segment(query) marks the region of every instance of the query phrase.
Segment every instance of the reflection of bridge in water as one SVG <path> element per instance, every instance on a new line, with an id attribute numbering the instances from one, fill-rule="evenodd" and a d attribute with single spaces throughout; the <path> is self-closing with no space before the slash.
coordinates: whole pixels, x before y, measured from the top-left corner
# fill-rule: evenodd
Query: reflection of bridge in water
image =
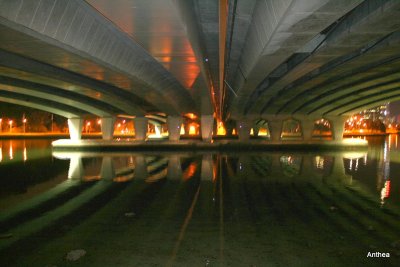
<path id="1" fill-rule="evenodd" d="M 307 236 L 310 243 L 314 236 L 341 234 L 345 240 L 343 244 L 332 237 L 333 242 L 347 246 L 351 237 L 362 247 L 368 247 L 372 242 L 380 246 L 391 240 L 400 230 L 396 219 L 400 212 L 381 208 L 379 196 L 375 196 L 359 187 L 346 172 L 349 168 L 349 161 L 366 158 L 365 152 L 320 152 L 316 154 L 290 151 L 254 153 L 185 153 L 149 152 L 145 153 L 129 152 L 96 153 L 92 152 L 65 152 L 55 151 L 53 157 L 70 161 L 67 179 L 48 191 L 33 198 L 22 205 L 16 206 L 0 216 L 0 226 L 4 231 L 15 233 L 15 237 L 0 240 L 0 258 L 17 247 L 27 249 L 35 236 L 45 232 L 51 236 L 53 231 L 64 231 L 62 226 L 81 229 L 88 234 L 92 231 L 101 238 L 102 233 L 96 232 L 105 225 L 112 228 L 108 234 L 121 240 L 131 226 L 139 227 L 130 237 L 138 244 L 142 244 L 144 236 L 159 230 L 163 232 L 163 237 L 173 232 L 172 243 L 167 240 L 155 242 L 153 246 L 168 243 L 172 252 L 168 260 L 172 261 L 184 244 L 185 237 L 198 229 L 214 234 L 203 236 L 212 246 L 221 242 L 210 242 L 216 238 L 229 239 L 230 227 L 250 227 L 254 225 L 265 230 L 256 233 L 263 236 L 268 229 L 287 232 L 287 226 L 297 230 L 290 237 L 303 242 Z M 248 238 L 245 230 L 240 238 Z M 277 235 L 275 240 L 280 240 L 283 235 Z M 47 237 L 42 237 L 43 242 L 47 242 Z M 113 242 L 112 238 L 107 238 L 108 242 Z M 170 223 L 174 227 L 166 228 Z"/>

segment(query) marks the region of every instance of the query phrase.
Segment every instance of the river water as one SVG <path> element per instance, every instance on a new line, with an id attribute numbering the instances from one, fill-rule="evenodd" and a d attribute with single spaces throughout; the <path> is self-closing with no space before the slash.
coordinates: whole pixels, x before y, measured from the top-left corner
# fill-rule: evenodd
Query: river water
<path id="1" fill-rule="evenodd" d="M 397 135 L 370 138 L 368 150 L 339 152 L 295 151 L 242 153 L 148 152 L 81 153 L 52 152 L 49 140 L 0 140 L 0 266 L 396 266 L 400 266 L 400 141 Z M 369 252 L 389 253 L 390 258 L 367 257 Z M 67 253 L 77 250 L 77 261 L 70 261 Z"/>

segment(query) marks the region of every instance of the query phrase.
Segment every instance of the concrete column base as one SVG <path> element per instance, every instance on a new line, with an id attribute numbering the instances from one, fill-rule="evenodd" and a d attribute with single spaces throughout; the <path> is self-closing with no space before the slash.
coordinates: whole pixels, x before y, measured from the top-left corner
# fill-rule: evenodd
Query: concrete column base
<path id="1" fill-rule="evenodd" d="M 172 141 L 178 141 L 180 138 L 180 134 L 181 126 L 183 121 L 182 117 L 174 116 L 169 116 L 167 119 L 168 130 L 169 136 L 169 140 Z"/>
<path id="2" fill-rule="evenodd" d="M 268 128 L 270 136 L 270 140 L 272 141 L 276 141 L 277 142 L 281 140 L 282 126 L 283 121 L 281 120 L 268 120 Z"/>
<path id="3" fill-rule="evenodd" d="M 212 140 L 212 136 L 214 123 L 214 119 L 213 115 L 204 115 L 202 116 L 201 117 L 201 132 L 202 140 L 208 142 L 209 142 Z"/>
<path id="4" fill-rule="evenodd" d="M 105 140 L 111 140 L 113 139 L 114 129 L 115 118 L 113 117 L 105 117 L 101 119 L 101 123 L 102 139 Z"/>
<path id="5" fill-rule="evenodd" d="M 338 141 L 339 141 L 343 140 L 344 126 L 345 123 L 348 118 L 347 116 L 333 116 L 332 117 L 328 117 L 324 118 L 326 119 L 330 122 L 332 134 L 333 136 L 333 140 Z"/>
<path id="6" fill-rule="evenodd" d="M 81 139 L 83 123 L 83 119 L 81 118 L 72 118 L 68 119 L 68 125 L 70 137 L 71 140 L 79 140 Z"/>
<path id="7" fill-rule="evenodd" d="M 314 128 L 314 120 L 312 119 L 302 119 L 301 121 L 300 119 L 301 125 L 301 127 L 303 140 L 308 141 L 312 139 Z"/>
<path id="8" fill-rule="evenodd" d="M 134 122 L 135 134 L 135 139 L 139 141 L 143 141 L 147 138 L 146 137 L 148 126 L 148 119 L 145 117 L 137 117 L 132 121 Z"/>

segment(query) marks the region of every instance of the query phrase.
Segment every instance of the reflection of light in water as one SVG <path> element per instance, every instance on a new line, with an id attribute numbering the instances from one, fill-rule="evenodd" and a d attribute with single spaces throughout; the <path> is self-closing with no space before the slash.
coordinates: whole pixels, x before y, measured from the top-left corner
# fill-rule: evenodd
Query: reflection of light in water
<path id="1" fill-rule="evenodd" d="M 27 159 L 27 151 L 26 147 L 24 147 L 23 154 L 23 160 L 26 161 Z"/>
<path id="2" fill-rule="evenodd" d="M 349 170 L 352 170 L 353 160 L 350 160 Z"/>
<path id="3" fill-rule="evenodd" d="M 2 162 L 3 158 L 2 151 L 2 147 L 0 147 L 0 162 Z"/>
<path id="4" fill-rule="evenodd" d="M 13 150 L 12 143 L 10 140 L 9 151 L 9 157 L 11 161 L 13 158 Z"/>
<path id="5" fill-rule="evenodd" d="M 365 154 L 364 159 L 364 165 L 367 165 L 367 154 Z"/>
<path id="6" fill-rule="evenodd" d="M 359 160 L 357 157 L 356 161 L 355 170 L 356 172 L 358 170 L 358 166 Z"/>
<path id="7" fill-rule="evenodd" d="M 389 134 L 388 139 L 388 148 L 390 152 L 391 146 L 391 140 L 392 142 L 391 138 L 392 136 L 393 135 Z"/>
<path id="8" fill-rule="evenodd" d="M 384 186 L 381 191 L 381 204 L 383 205 L 386 198 L 388 198 L 390 195 L 390 180 L 387 180 L 384 185 Z"/>
<path id="9" fill-rule="evenodd" d="M 395 135 L 395 148 L 398 148 L 398 135 Z"/>
<path id="10" fill-rule="evenodd" d="M 316 156 L 315 158 L 315 162 L 316 168 L 321 169 L 325 168 L 324 167 L 324 158 L 319 156 Z"/>

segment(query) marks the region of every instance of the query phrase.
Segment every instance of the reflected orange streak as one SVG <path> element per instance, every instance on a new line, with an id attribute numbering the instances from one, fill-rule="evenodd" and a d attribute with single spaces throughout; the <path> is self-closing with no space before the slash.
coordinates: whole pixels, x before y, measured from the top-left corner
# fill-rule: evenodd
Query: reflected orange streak
<path id="1" fill-rule="evenodd" d="M 197 164 L 194 162 L 192 162 L 189 166 L 185 172 L 183 176 L 183 180 L 185 181 L 188 180 L 193 177 L 197 169 Z"/>

